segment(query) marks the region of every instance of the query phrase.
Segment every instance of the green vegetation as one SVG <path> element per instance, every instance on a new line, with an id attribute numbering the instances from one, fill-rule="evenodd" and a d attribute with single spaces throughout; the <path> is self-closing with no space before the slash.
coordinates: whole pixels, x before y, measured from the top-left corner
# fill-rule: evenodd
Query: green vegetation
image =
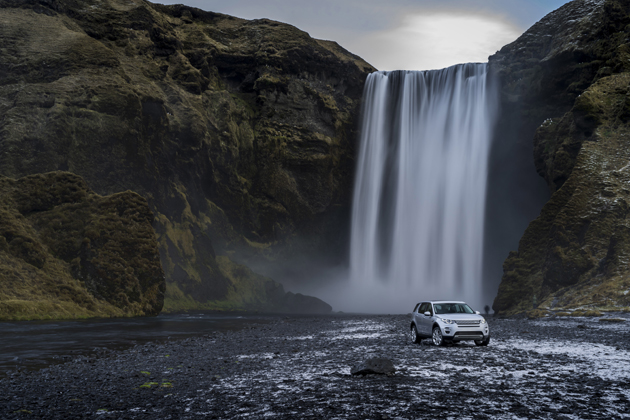
<path id="1" fill-rule="evenodd" d="M 161 308 L 163 296 L 163 274 L 158 256 L 157 245 L 151 224 L 152 216 L 144 199 L 136 194 L 128 192 L 105 197 L 101 197 L 90 191 L 81 177 L 65 172 L 54 172 L 14 180 L 0 176 L 0 274 L 3 286 L 0 290 L 0 319 L 9 320 L 50 319 L 70 319 L 94 317 L 113 317 L 158 314 Z"/>
<path id="2" fill-rule="evenodd" d="M 604 315 L 600 312 L 596 310 L 576 310 L 571 313 L 572 316 L 577 317 L 600 317 Z"/>
<path id="3" fill-rule="evenodd" d="M 167 310 L 210 308 L 226 310 L 272 308 L 275 283 L 216 259 L 219 255 L 246 265 L 285 261 L 296 256 L 325 251 L 333 255 L 343 246 L 337 234 L 350 206 L 351 172 L 355 152 L 353 139 L 364 80 L 374 68 L 333 42 L 316 40 L 294 27 L 265 19 L 251 21 L 208 13 L 181 5 L 165 6 L 148 2 L 132 2 L 122 7 L 115 2 L 102 2 L 96 7 L 82 7 L 80 2 L 65 2 L 63 8 L 26 0 L 0 8 L 0 43 L 11 62 L 3 76 L 3 96 L 12 100 L 0 103 L 2 134 L 0 174 L 14 178 L 62 169 L 79 175 L 98 194 L 111 197 L 99 203 L 111 211 L 141 198 L 120 191 L 134 191 L 145 197 L 155 217 L 154 225 L 167 288 L 163 286 L 151 249 L 153 238 L 143 227 L 128 240 L 115 232 L 138 228 L 145 212 L 130 204 L 128 222 L 113 214 L 95 214 L 90 195 L 80 188 L 75 193 L 88 195 L 87 201 L 70 199 L 59 209 L 52 208 L 39 215 L 37 208 L 56 196 L 43 190 L 40 204 L 34 198 L 28 222 L 37 225 L 37 239 L 0 240 L 0 251 L 19 260 L 11 262 L 14 272 L 52 273 L 49 282 L 63 280 L 65 285 L 87 289 L 85 304 L 64 298 L 59 300 L 44 287 L 39 304 L 19 291 L 1 299 L 12 304 L 4 313 L 42 313 L 37 317 L 117 316 L 156 312 L 165 290 Z"/>
<path id="4" fill-rule="evenodd" d="M 615 323 L 622 323 L 626 321 L 625 319 L 621 318 L 600 318 L 599 320 L 600 322 Z"/>
<path id="5" fill-rule="evenodd" d="M 526 314 L 529 319 L 534 319 L 546 317 L 550 316 L 550 314 L 548 311 L 540 309 L 537 309 L 529 311 Z"/>
<path id="6" fill-rule="evenodd" d="M 620 310 L 630 304 L 628 265 L 630 254 L 630 225 L 626 216 L 630 206 L 630 151 L 630 131 L 626 123 L 630 117 L 630 102 L 626 106 L 627 88 L 630 84 L 630 72 L 601 78 L 576 100 L 576 106 L 559 120 L 545 124 L 538 131 L 536 137 L 537 145 L 554 145 L 550 152 L 537 147 L 545 177 L 554 193 L 543 209 L 539 218 L 532 222 L 521 239 L 518 252 L 511 252 L 504 264 L 504 275 L 493 308 L 506 315 L 527 311 L 534 295 L 539 298 L 541 307 L 559 310 L 580 309 L 573 312 L 573 316 L 601 316 L 602 311 Z"/>
<path id="7" fill-rule="evenodd" d="M 276 309 L 276 302 L 284 296 L 284 290 L 282 285 L 270 279 L 255 273 L 245 266 L 234 263 L 227 256 L 217 256 L 216 260 L 223 276 L 229 281 L 229 288 L 226 297 L 220 300 L 201 302 L 186 294 L 179 289 L 176 284 L 167 283 L 167 292 L 165 302 L 165 311 L 174 311 L 196 309 L 218 310 L 223 311 L 256 310 L 267 311 Z"/>
<path id="8" fill-rule="evenodd" d="M 563 312 L 587 308 L 601 312 L 627 307 L 630 301 L 627 270 L 630 247 L 630 228 L 626 216 L 630 197 L 628 163 L 630 107 L 628 84 L 630 80 L 630 46 L 627 42 L 627 28 L 630 23 L 627 2 L 610 0 L 597 4 L 572 2 L 550 15 L 513 43 L 506 46 L 490 59 L 490 65 L 501 78 L 503 103 L 507 109 L 518 103 L 516 114 L 524 127 L 539 126 L 534 136 L 534 162 L 538 173 L 545 179 L 552 195 L 537 219 L 531 222 L 519 244 L 518 252 L 512 252 L 505 261 L 503 278 L 493 308 L 504 315 L 526 313 L 531 307 L 532 297 L 537 295 L 540 307 Z"/>
<path id="9" fill-rule="evenodd" d="M 141 388 L 150 389 L 155 387 L 162 388 L 173 388 L 173 384 L 171 382 L 165 381 L 160 382 L 146 382 L 138 387 Z"/>

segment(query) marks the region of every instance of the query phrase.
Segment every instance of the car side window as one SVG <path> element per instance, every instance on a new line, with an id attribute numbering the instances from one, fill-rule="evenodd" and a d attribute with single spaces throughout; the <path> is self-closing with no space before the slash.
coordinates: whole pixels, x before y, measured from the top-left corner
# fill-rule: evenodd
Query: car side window
<path id="1" fill-rule="evenodd" d="M 420 306 L 419 313 L 424 314 L 428 309 L 427 310 L 428 303 L 424 303 Z"/>
<path id="2" fill-rule="evenodd" d="M 416 304 L 412 312 L 417 312 L 418 308 L 420 305 L 420 303 L 419 303 L 417 304 Z"/>

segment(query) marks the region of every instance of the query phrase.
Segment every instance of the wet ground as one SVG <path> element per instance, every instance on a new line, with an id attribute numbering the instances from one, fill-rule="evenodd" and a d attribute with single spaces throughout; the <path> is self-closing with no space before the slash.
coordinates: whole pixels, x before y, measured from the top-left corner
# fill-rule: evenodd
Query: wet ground
<path id="1" fill-rule="evenodd" d="M 85 356 L 103 353 L 108 350 L 121 350 L 149 342 L 160 342 L 221 331 L 237 330 L 249 325 L 269 322 L 282 317 L 278 315 L 243 313 L 218 313 L 210 311 L 196 311 L 191 313 L 164 314 L 154 317 L 95 319 L 68 321 L 30 321 L 0 322 L 0 378 L 4 376 L 8 370 L 16 369 L 27 370 L 37 370 L 50 365 L 73 359 L 78 356 Z"/>
<path id="2" fill-rule="evenodd" d="M 336 315 L 283 319 L 242 329 L 160 344 L 148 344 L 99 356 L 82 357 L 36 372 L 14 373 L 0 381 L 0 418 L 93 419 L 191 419 L 206 418 L 229 419 L 449 419 L 589 419 L 630 418 L 630 320 L 617 323 L 602 322 L 597 318 L 576 318 L 561 320 L 490 319 L 492 341 L 488 347 L 477 347 L 467 343 L 437 348 L 426 340 L 420 345 L 410 343 L 406 335 L 408 316 L 349 316 Z M 388 357 L 398 369 L 393 376 L 350 376 L 351 367 L 372 356 Z"/>

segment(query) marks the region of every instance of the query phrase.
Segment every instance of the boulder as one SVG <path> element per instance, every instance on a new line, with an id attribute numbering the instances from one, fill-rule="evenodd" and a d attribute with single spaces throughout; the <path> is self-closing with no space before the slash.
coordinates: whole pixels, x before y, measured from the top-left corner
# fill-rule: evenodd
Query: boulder
<path id="1" fill-rule="evenodd" d="M 390 375 L 394 374 L 396 370 L 391 360 L 384 358 L 371 358 L 355 366 L 351 370 L 351 375 L 365 375 L 369 374 Z"/>

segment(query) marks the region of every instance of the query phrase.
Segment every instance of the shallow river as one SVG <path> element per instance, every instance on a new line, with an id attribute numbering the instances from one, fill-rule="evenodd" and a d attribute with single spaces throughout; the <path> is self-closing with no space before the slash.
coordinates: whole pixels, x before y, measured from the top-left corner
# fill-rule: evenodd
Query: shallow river
<path id="1" fill-rule="evenodd" d="M 249 314 L 224 314 L 195 312 L 186 314 L 162 314 L 156 317 L 101 319 L 66 321 L 34 321 L 0 322 L 0 376 L 4 376 L 8 370 L 32 370 L 39 369 L 53 363 L 62 362 L 74 355 L 86 355 L 106 350 L 118 350 L 128 348 L 137 344 L 202 335 L 220 331 L 240 329 L 252 323 L 265 323 L 278 317 L 271 315 Z"/>

